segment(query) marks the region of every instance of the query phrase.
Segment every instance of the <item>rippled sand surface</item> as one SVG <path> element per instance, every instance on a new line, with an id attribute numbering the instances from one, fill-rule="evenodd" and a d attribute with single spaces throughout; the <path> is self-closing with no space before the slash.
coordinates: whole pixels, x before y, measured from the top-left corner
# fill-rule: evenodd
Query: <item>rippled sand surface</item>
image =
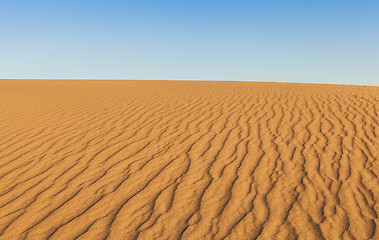
<path id="1" fill-rule="evenodd" d="M 256 239 L 379 239 L 378 205 L 379 195 L 379 87 L 346 86 L 305 84 L 229 82 L 129 81 L 22 81 L 0 80 L 0 239 Z"/>

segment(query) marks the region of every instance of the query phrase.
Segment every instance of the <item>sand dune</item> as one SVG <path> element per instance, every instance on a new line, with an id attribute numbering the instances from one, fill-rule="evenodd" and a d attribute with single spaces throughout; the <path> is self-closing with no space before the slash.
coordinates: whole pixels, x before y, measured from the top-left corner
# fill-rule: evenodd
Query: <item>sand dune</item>
<path id="1" fill-rule="evenodd" d="M 379 161 L 379 87 L 345 86 L 306 84 L 229 82 L 131 81 L 22 81 L 0 80 L 0 239 L 251 239 L 378 239 Z"/>

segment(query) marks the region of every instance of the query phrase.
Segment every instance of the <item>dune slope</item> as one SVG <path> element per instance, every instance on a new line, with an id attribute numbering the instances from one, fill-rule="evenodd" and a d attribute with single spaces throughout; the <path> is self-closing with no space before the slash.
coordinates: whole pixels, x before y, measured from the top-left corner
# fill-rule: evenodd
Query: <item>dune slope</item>
<path id="1" fill-rule="evenodd" d="M 228 82 L 122 81 L 22 81 L 0 80 L 0 239 L 234 239 L 378 239 L 379 161 L 379 87 L 346 86 L 303 84 Z"/>

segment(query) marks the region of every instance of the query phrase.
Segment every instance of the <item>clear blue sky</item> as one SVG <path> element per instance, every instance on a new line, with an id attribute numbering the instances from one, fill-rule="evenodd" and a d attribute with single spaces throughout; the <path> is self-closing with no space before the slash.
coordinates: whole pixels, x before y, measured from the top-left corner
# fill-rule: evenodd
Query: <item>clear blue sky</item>
<path id="1" fill-rule="evenodd" d="M 197 79 L 308 82 L 372 85 L 379 85 L 379 0 L 315 0 L 311 1 L 299 0 L 228 0 L 60 0 L 2 0 L 0 4 L 0 78 L 63 78 L 108 79 Z"/>

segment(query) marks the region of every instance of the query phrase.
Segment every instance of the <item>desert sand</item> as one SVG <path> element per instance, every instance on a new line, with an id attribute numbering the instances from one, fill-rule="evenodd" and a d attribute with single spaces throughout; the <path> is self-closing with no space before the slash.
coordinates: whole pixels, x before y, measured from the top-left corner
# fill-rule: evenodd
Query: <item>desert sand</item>
<path id="1" fill-rule="evenodd" d="M 0 239 L 257 239 L 379 239 L 378 205 L 379 195 L 379 87 L 278 83 L 163 81 L 68 81 L 0 80 Z"/>

